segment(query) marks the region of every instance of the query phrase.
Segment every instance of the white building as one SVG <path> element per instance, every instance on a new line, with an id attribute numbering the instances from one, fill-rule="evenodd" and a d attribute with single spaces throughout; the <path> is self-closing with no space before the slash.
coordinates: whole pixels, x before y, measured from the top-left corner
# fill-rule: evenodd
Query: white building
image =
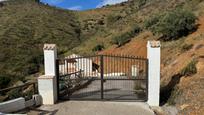
<path id="1" fill-rule="evenodd" d="M 79 72 L 77 71 L 82 71 L 84 75 L 92 75 L 92 74 L 94 71 L 93 64 L 94 66 L 93 60 L 90 59 L 76 54 L 73 54 L 68 56 L 64 59 L 66 59 L 65 62 L 59 65 L 59 69 L 62 74 L 70 73 Z"/>

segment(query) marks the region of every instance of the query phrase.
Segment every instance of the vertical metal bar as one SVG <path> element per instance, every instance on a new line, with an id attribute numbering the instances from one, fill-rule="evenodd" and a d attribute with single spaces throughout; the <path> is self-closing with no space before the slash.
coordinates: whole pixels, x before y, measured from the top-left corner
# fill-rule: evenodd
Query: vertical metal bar
<path id="1" fill-rule="evenodd" d="M 64 76 L 66 74 L 65 71 L 66 71 L 65 66 L 66 64 L 64 58 L 63 60 L 64 64 L 63 68 Z"/>
<path id="2" fill-rule="evenodd" d="M 145 67 L 146 65 L 146 101 L 148 101 L 148 90 L 149 92 L 148 85 L 148 80 L 149 82 L 148 76 L 149 72 L 148 74 L 148 65 L 149 63 L 147 58 L 146 62 Z"/>
<path id="3" fill-rule="evenodd" d="M 120 58 L 118 54 L 117 57 L 116 64 L 117 62 L 116 69 L 117 69 L 116 71 L 116 75 L 118 78 L 117 74 L 119 70 L 119 66 L 120 68 L 119 64 Z"/>
<path id="4" fill-rule="evenodd" d="M 125 72 L 123 73 L 127 74 L 127 62 L 128 58 L 123 58 L 124 62 Z M 127 55 L 124 56 L 127 57 Z"/>
<path id="5" fill-rule="evenodd" d="M 105 64 L 106 68 L 105 67 L 104 73 L 107 74 L 108 72 L 108 58 L 110 58 L 106 56 L 105 60 Z"/>
<path id="6" fill-rule="evenodd" d="M 56 63 L 56 73 L 57 87 L 57 99 L 59 99 L 59 89 L 60 91 L 59 86 L 59 60 L 57 58 Z"/>
<path id="7" fill-rule="evenodd" d="M 79 69 L 81 69 L 84 73 L 84 77 L 88 77 L 86 75 L 86 72 L 83 67 L 85 65 L 83 64 L 84 62 L 83 58 L 80 57 L 79 60 L 80 64 L 79 62 Z"/>
<path id="8" fill-rule="evenodd" d="M 33 96 L 36 92 L 35 83 L 33 83 Z"/>
<path id="9" fill-rule="evenodd" d="M 131 56 L 130 69 L 130 79 L 136 78 L 136 76 L 132 76 L 136 74 L 132 74 L 132 66 L 134 66 L 134 61 L 133 56 Z M 134 82 L 135 82 L 135 81 L 134 80 Z"/>
<path id="10" fill-rule="evenodd" d="M 67 75 L 69 71 L 68 68 L 69 60 L 66 60 L 66 73 Z"/>
<path id="11" fill-rule="evenodd" d="M 91 67 L 89 59 L 90 61 L 91 59 L 91 57 L 86 58 L 89 60 L 86 60 L 88 64 L 88 77 L 90 77 L 91 73 L 90 75 L 91 70 L 90 72 Z"/>
<path id="12" fill-rule="evenodd" d="M 145 72 L 146 66 L 146 61 L 143 61 L 143 76 L 147 75 L 146 74 Z"/>
<path id="13" fill-rule="evenodd" d="M 123 63 L 121 65 L 123 66 L 120 66 L 120 69 L 122 69 L 117 72 L 121 72 L 120 71 L 123 73 L 126 73 L 125 67 L 125 65 L 126 67 L 124 58 L 125 56 L 121 54 L 119 58 L 120 59 L 119 62 Z"/>
<path id="14" fill-rule="evenodd" d="M 103 91 L 104 90 L 103 87 L 104 89 L 103 84 L 104 86 L 103 81 L 104 73 L 103 60 L 103 56 L 102 54 L 100 58 L 101 68 L 101 98 L 102 100 L 104 98 Z"/>
<path id="15" fill-rule="evenodd" d="M 115 58 L 113 57 L 111 57 L 113 64 L 111 73 L 115 73 Z M 113 56 L 115 56 L 114 54 Z M 113 75 L 114 77 L 114 74 Z"/>

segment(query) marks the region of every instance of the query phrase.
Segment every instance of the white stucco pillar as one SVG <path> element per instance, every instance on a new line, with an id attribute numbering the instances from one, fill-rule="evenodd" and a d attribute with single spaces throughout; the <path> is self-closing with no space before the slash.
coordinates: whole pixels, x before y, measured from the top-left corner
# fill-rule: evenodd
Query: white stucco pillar
<path id="1" fill-rule="evenodd" d="M 149 61 L 148 66 L 148 99 L 147 103 L 151 106 L 159 106 L 160 90 L 160 54 L 161 56 L 160 52 L 160 48 L 161 46 L 159 41 L 148 41 L 147 46 L 147 53 L 148 63 Z"/>
<path id="2" fill-rule="evenodd" d="M 44 63 L 45 75 L 40 76 L 38 79 L 38 89 L 39 93 L 42 97 L 42 101 L 44 105 L 54 104 L 57 100 L 57 87 L 56 70 L 56 64 L 57 52 L 56 45 L 54 44 L 44 44 L 44 49 L 43 47 L 44 53 Z"/>

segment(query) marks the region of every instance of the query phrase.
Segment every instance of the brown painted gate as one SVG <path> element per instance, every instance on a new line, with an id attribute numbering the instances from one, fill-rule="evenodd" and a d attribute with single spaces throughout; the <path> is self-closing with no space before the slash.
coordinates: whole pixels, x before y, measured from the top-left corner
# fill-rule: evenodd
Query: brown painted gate
<path id="1" fill-rule="evenodd" d="M 63 59 L 58 59 L 56 63 L 57 64 L 58 92 L 58 99 L 81 100 L 121 100 L 119 101 L 127 100 L 146 101 L 147 99 L 148 85 L 147 87 L 148 78 L 147 80 L 148 72 L 148 60 L 145 58 L 130 56 L 124 56 L 106 55 L 86 56 L 82 56 L 72 55 L 68 57 Z"/>

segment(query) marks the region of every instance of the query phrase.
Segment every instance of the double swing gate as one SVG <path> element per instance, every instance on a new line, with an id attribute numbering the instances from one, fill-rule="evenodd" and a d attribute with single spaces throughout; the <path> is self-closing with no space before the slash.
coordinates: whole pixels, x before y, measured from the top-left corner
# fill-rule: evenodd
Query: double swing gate
<path id="1" fill-rule="evenodd" d="M 148 93 L 148 78 L 147 80 L 148 72 L 148 60 L 145 58 L 130 56 L 103 55 L 89 56 L 84 56 L 72 55 L 68 57 L 63 59 L 58 59 L 56 63 L 58 90 L 58 98 L 64 100 L 62 99 L 77 100 L 118 100 L 127 100 L 146 101 Z"/>

